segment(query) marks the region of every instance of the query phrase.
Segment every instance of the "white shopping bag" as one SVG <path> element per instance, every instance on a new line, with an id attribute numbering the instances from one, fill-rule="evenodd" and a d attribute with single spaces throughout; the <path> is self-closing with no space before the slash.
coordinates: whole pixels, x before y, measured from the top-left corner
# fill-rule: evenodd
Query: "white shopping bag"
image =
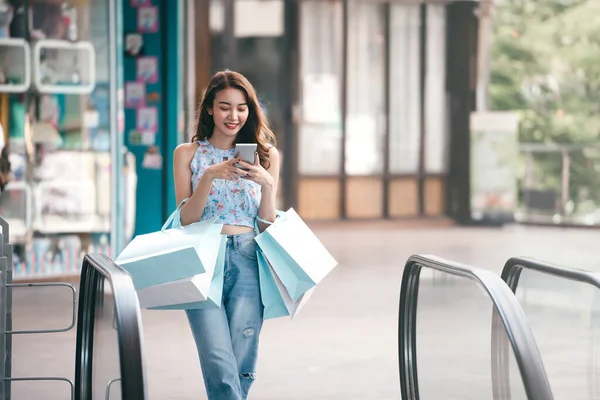
<path id="1" fill-rule="evenodd" d="M 206 264 L 207 272 L 184 279 L 146 287 L 137 291 L 138 298 L 141 308 L 148 309 L 170 309 L 191 308 L 209 308 L 210 306 L 219 307 L 221 302 L 221 298 L 223 281 L 223 271 L 227 237 L 221 234 L 220 241 L 217 245 L 218 250 Z M 199 307 L 197 303 L 202 303 L 203 307 Z M 181 305 L 187 305 L 184 307 L 177 307 Z"/>
<path id="2" fill-rule="evenodd" d="M 136 236 L 126 247 L 116 259 L 115 263 L 128 271 L 132 278 L 136 290 L 151 286 L 188 278 L 204 273 L 210 272 L 210 268 L 214 268 L 214 261 L 217 257 L 221 236 L 222 224 L 215 224 L 216 218 L 176 228 L 164 229 L 171 222 L 171 217 L 160 231 Z"/>

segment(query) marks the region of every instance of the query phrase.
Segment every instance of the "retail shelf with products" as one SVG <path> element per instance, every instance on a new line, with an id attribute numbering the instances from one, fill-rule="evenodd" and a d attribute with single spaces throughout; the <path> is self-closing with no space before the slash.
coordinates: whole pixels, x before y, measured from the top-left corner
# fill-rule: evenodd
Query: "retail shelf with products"
<path id="1" fill-rule="evenodd" d="M 34 42 L 33 48 L 33 84 L 40 93 L 53 94 L 90 94 L 94 89 L 96 82 L 96 69 L 95 50 L 93 44 L 87 41 L 70 42 L 65 40 L 45 39 Z"/>
<path id="2" fill-rule="evenodd" d="M 76 233 L 110 233 L 110 194 L 111 190 L 110 169 L 110 154 L 106 152 L 78 151 L 59 150 L 45 154 L 44 158 L 34 171 L 34 179 L 33 190 L 35 200 L 33 226 L 33 231 L 45 234 Z"/>
<path id="3" fill-rule="evenodd" d="M 53 180 L 39 183 L 35 185 L 35 217 L 33 227 L 34 231 L 45 234 L 72 233 L 110 233 L 110 215 L 99 215 L 97 211 L 97 183 L 91 180 L 71 181 L 63 181 Z"/>
<path id="4" fill-rule="evenodd" d="M 25 181 L 15 181 L 7 184 L 2 193 L 0 200 L 0 207 L 1 213 L 10 226 L 10 238 L 11 242 L 16 244 L 25 243 L 30 228 L 33 215 L 33 200 L 31 187 Z"/>
<path id="5" fill-rule="evenodd" d="M 32 67 L 31 66 L 31 50 L 28 42 L 22 39 L 16 38 L 0 38 L 0 93 L 22 93 L 27 91 L 31 84 Z"/>

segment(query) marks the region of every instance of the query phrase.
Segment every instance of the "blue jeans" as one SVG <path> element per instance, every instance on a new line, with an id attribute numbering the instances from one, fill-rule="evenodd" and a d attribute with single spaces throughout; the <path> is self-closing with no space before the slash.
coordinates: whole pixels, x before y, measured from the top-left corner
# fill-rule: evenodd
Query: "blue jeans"
<path id="1" fill-rule="evenodd" d="M 263 322 L 263 307 L 260 294 L 258 266 L 256 252 L 257 246 L 254 240 L 255 232 L 244 233 L 244 234 L 228 236 L 224 272 L 224 282 L 222 304 L 220 309 L 186 310 L 187 315 L 198 351 L 205 385 L 209 400 L 246 400 L 251 386 L 255 379 L 257 357 L 258 353 L 259 336 Z"/>

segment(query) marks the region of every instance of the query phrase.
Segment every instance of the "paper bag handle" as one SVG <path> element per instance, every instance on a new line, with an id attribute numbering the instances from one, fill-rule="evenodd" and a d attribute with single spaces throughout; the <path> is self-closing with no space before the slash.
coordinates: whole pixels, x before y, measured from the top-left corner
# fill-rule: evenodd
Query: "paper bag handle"
<path id="1" fill-rule="evenodd" d="M 259 228 L 258 226 L 258 222 L 260 222 L 267 225 L 272 225 L 274 222 L 267 221 L 261 218 L 257 215 L 255 219 L 255 230 L 257 235 L 260 234 Z M 284 211 L 282 211 L 275 209 L 276 215 L 276 220 L 279 218 L 284 218 L 286 214 Z"/>
<path id="2" fill-rule="evenodd" d="M 161 231 L 163 231 L 167 229 L 175 219 L 176 217 L 180 218 L 180 215 L 181 209 L 185 203 L 190 199 L 188 198 L 183 199 L 177 208 L 168 218 L 163 226 L 162 225 Z"/>

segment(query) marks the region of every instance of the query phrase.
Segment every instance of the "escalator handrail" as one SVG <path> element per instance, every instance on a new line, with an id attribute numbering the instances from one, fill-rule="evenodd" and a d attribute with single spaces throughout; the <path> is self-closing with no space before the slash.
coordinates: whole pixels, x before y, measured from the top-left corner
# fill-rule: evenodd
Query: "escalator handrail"
<path id="1" fill-rule="evenodd" d="M 553 397 L 542 359 L 525 314 L 515 296 L 503 280 L 497 275 L 492 272 L 449 261 L 433 256 L 426 256 L 414 255 L 407 260 L 403 274 L 400 298 L 398 344 L 401 391 L 403 400 L 418 400 L 419 396 L 417 366 L 416 327 L 418 292 L 420 271 L 424 267 L 473 280 L 488 294 L 501 321 L 513 350 L 527 396 L 531 400 L 551 400 Z"/>
<path id="2" fill-rule="evenodd" d="M 560 278 L 591 285 L 600 289 L 600 274 L 588 271 L 563 267 L 526 257 L 512 257 L 506 262 L 501 274 L 501 277 L 506 283 L 512 292 L 516 294 L 521 274 L 524 269 L 535 271 Z M 495 393 L 506 393 L 509 389 L 508 373 L 509 369 L 509 352 L 506 340 L 493 331 L 492 334 L 492 365 L 493 385 Z M 492 324 L 498 324 L 497 317 L 498 316 L 494 315 Z"/>
<path id="3" fill-rule="evenodd" d="M 143 348 L 143 333 L 139 303 L 133 283 L 129 274 L 104 254 L 87 254 L 84 259 L 81 271 L 78 316 L 75 373 L 75 400 L 91 400 L 93 395 L 92 377 L 93 371 L 93 341 L 96 304 L 98 300 L 97 296 L 105 296 L 99 292 L 100 283 L 102 278 L 109 282 L 114 300 L 116 314 L 120 369 L 122 398 L 129 400 L 145 400 L 147 391 L 144 366 L 145 360 Z"/>
<path id="4" fill-rule="evenodd" d="M 501 276 L 515 294 L 518 286 L 521 273 L 524 269 L 536 271 L 546 274 L 570 280 L 592 285 L 600 289 L 600 274 L 588 271 L 563 267 L 536 260 L 531 258 L 523 257 L 511 257 L 505 264 Z"/>

